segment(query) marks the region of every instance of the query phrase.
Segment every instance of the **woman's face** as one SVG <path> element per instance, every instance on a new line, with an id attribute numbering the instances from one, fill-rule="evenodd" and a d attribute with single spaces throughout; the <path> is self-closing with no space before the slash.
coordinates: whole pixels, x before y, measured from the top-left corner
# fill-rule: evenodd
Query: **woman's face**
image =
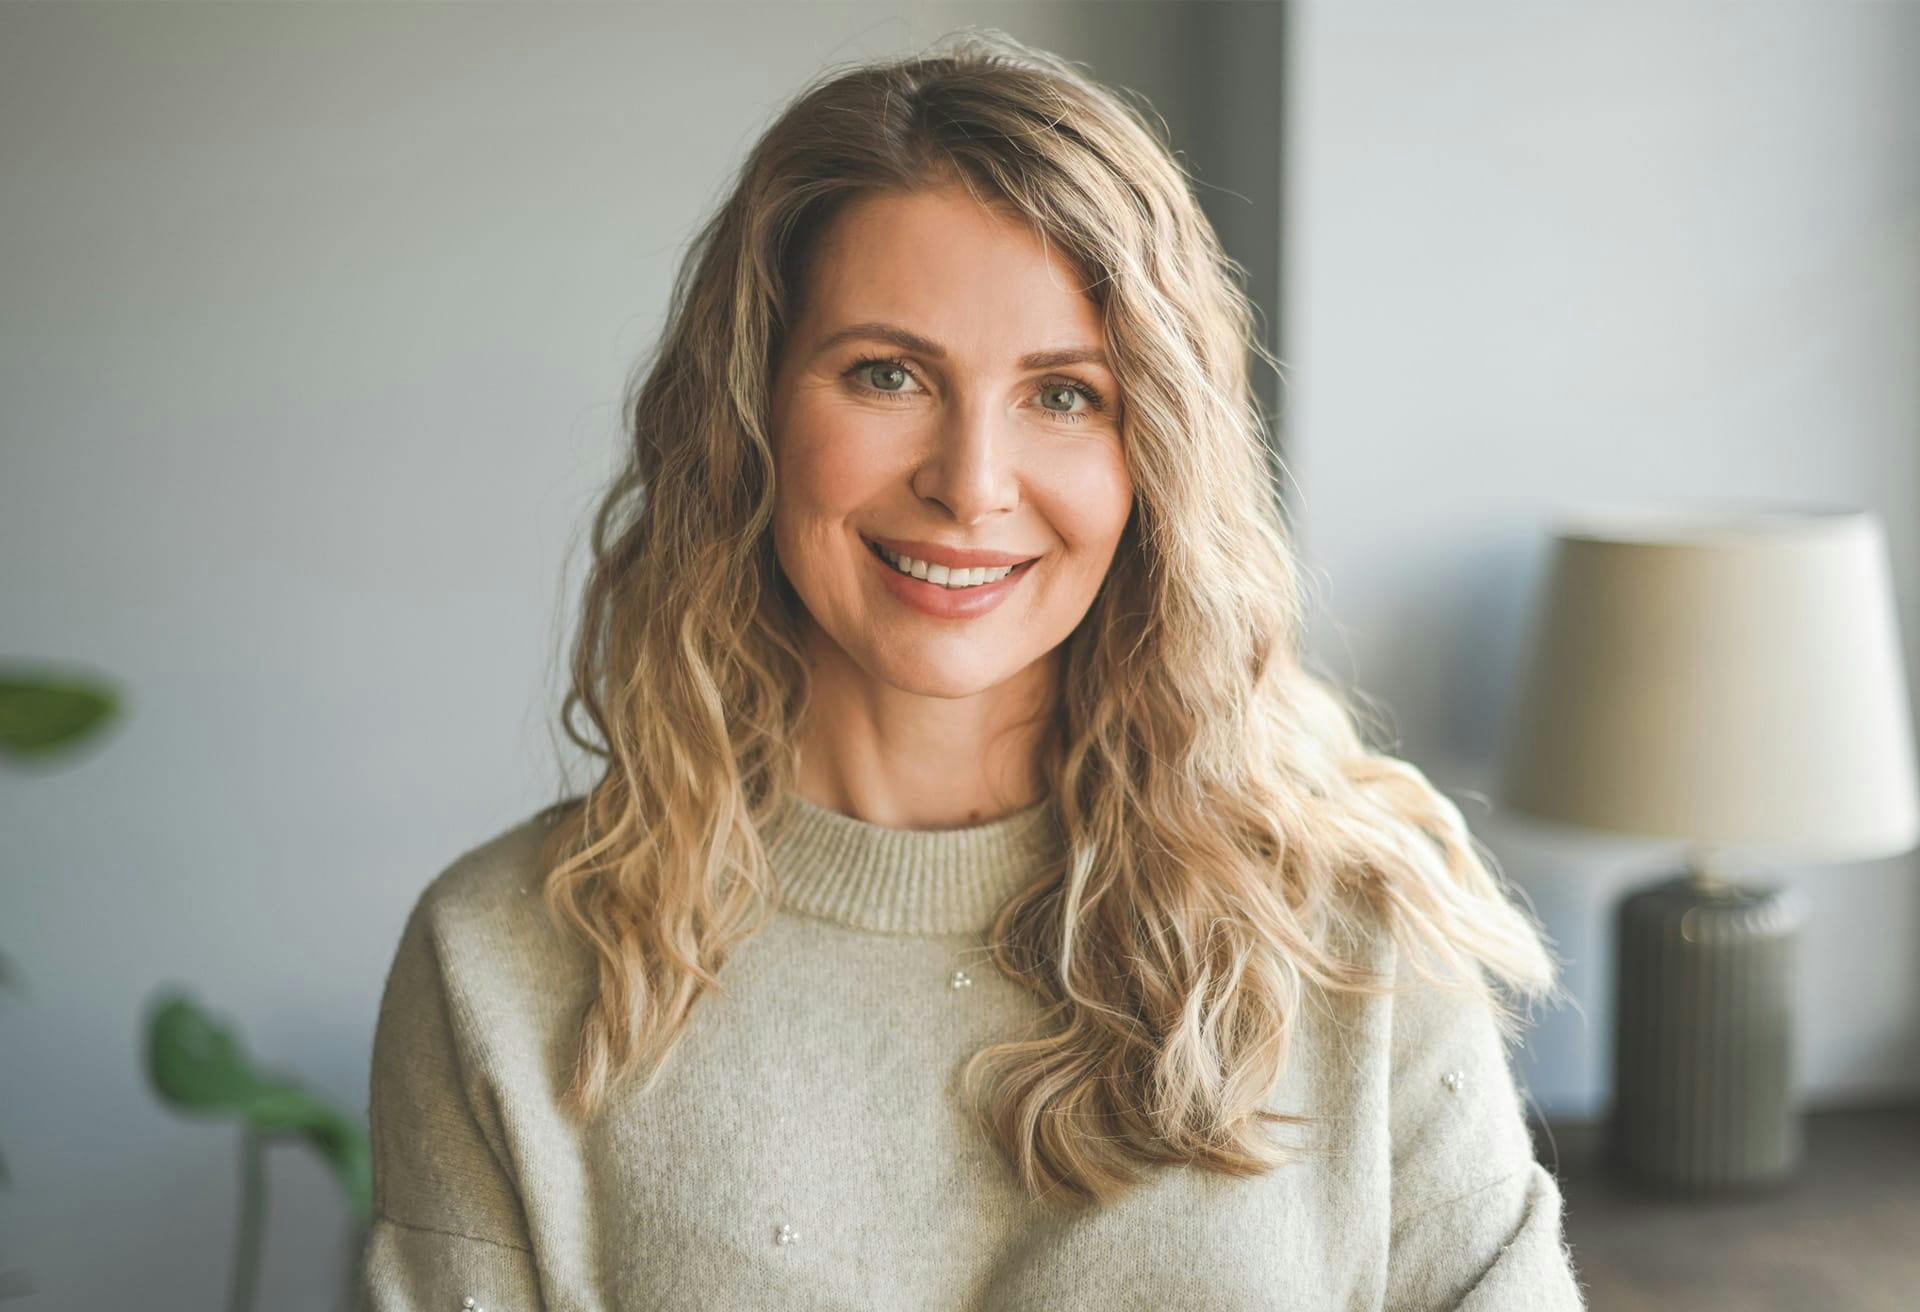
<path id="1" fill-rule="evenodd" d="M 1085 615 L 1108 568 L 1131 507 L 1132 486 L 1124 458 L 1118 382 L 1103 362 L 1106 345 L 1100 314 L 1067 264 L 1021 223 L 985 208 L 958 186 L 858 197 L 833 219 L 813 251 L 802 314 L 789 333 L 773 381 L 770 418 L 777 473 L 774 536 L 780 564 L 818 626 L 867 674 L 903 690 L 945 699 L 994 688 L 1056 647 Z M 997 582 L 954 590 L 951 568 L 978 552 L 1019 566 Z M 907 575 L 875 553 L 875 542 L 919 561 Z"/>

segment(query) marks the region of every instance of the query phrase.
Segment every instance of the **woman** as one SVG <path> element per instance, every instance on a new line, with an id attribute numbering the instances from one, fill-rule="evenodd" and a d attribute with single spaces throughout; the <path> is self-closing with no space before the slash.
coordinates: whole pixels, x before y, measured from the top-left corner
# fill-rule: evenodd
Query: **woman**
<path id="1" fill-rule="evenodd" d="M 1553 960 L 1450 804 L 1411 765 L 1366 749 L 1344 704 L 1299 664 L 1300 594 L 1246 372 L 1252 313 L 1173 156 L 1132 108 L 1061 61 L 1004 39 L 968 35 L 919 58 L 843 69 L 803 92 L 761 139 L 682 268 L 664 338 L 632 404 L 632 454 L 599 513 L 565 725 L 606 767 L 594 786 L 469 850 L 427 886 L 403 931 L 378 1020 L 372 1091 L 377 1217 L 366 1251 L 365 1305 L 379 1309 L 1565 1309 L 1582 1303 L 1560 1236 L 1560 1193 L 1534 1157 L 1501 1039 L 1518 1025 L 1507 998 L 1551 994 Z"/>

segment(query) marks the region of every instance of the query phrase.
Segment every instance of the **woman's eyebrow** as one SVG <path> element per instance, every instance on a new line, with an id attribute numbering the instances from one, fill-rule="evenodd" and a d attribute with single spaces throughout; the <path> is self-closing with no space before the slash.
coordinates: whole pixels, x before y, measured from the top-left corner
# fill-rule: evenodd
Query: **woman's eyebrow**
<path id="1" fill-rule="evenodd" d="M 860 338 L 884 340 L 931 359 L 946 360 L 947 352 L 938 343 L 901 327 L 883 322 L 871 321 L 843 327 L 825 337 L 816 348 L 815 355 L 823 353 L 849 340 Z M 1019 360 L 1020 367 L 1030 369 L 1052 368 L 1075 363 L 1091 363 L 1104 368 L 1109 367 L 1105 353 L 1095 346 L 1072 346 L 1030 353 Z"/>

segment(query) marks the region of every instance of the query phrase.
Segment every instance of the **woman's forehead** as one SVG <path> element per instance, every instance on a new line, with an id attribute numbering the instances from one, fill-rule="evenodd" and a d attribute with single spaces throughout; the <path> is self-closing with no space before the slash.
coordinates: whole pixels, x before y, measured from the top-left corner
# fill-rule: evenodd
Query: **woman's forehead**
<path id="1" fill-rule="evenodd" d="M 860 325 L 888 325 L 920 338 L 917 350 L 934 343 L 946 350 L 1013 356 L 1034 352 L 1105 348 L 1103 315 L 1065 253 L 1023 223 L 984 205 L 956 186 L 905 193 L 880 193 L 850 202 L 823 236 L 810 269 L 807 307 L 815 340 L 842 336 Z"/>

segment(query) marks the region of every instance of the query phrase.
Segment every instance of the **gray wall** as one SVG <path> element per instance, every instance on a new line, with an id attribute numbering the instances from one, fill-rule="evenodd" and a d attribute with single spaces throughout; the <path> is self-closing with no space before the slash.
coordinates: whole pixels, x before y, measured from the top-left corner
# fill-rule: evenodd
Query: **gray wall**
<path id="1" fill-rule="evenodd" d="M 1458 1 L 1441 6 L 1315 3 L 1298 12 L 1287 92 L 1287 324 L 1291 451 L 1306 546 L 1325 593 L 1314 649 L 1328 671 L 1385 702 L 1406 754 L 1448 792 L 1547 919 L 1583 1008 L 1549 1015 L 1521 1064 L 1546 1109 L 1575 1115 L 1602 1110 L 1610 1077 L 1608 919 L 1615 898 L 1676 861 L 1665 847 L 1538 826 L 1489 808 L 1494 757 L 1555 510 L 1584 497 L 1719 496 L 1853 502 L 1879 511 L 1888 527 L 1909 671 L 1920 668 L 1920 84 L 1920 5 L 1844 3 L 1547 7 Z M 1813 918 L 1803 942 L 1799 1052 L 1808 1098 L 1816 1104 L 1870 1103 L 1920 1091 L 1920 859 L 1780 871 L 1806 897 Z"/>
<path id="2" fill-rule="evenodd" d="M 143 1004 L 158 985 L 182 984 L 232 1021 L 262 1061 L 297 1073 L 347 1107 L 364 1108 L 374 1009 L 403 916 L 422 885 L 456 854 L 552 797 L 559 783 L 550 724 L 590 506 L 617 444 L 622 383 L 657 329 L 680 248 L 776 105 L 827 62 L 904 51 L 962 22 L 1001 26 L 1148 95 L 1200 172 L 1211 210 L 1277 324 L 1279 24 L 1277 5 L 887 5 L 877 6 L 6 6 L 0 9 L 0 364 L 0 655 L 78 662 L 125 680 L 133 713 L 111 740 L 68 770 L 7 777 L 0 789 L 0 947 L 25 975 L 25 992 L 0 996 L 0 1143 L 14 1178 L 0 1194 L 0 1271 L 25 1267 L 35 1309 L 219 1307 L 234 1234 L 238 1169 L 232 1128 L 174 1118 L 146 1093 L 138 1061 Z M 272 1205 L 259 1307 L 328 1308 L 345 1239 L 338 1189 L 308 1153 L 269 1153 Z"/>

